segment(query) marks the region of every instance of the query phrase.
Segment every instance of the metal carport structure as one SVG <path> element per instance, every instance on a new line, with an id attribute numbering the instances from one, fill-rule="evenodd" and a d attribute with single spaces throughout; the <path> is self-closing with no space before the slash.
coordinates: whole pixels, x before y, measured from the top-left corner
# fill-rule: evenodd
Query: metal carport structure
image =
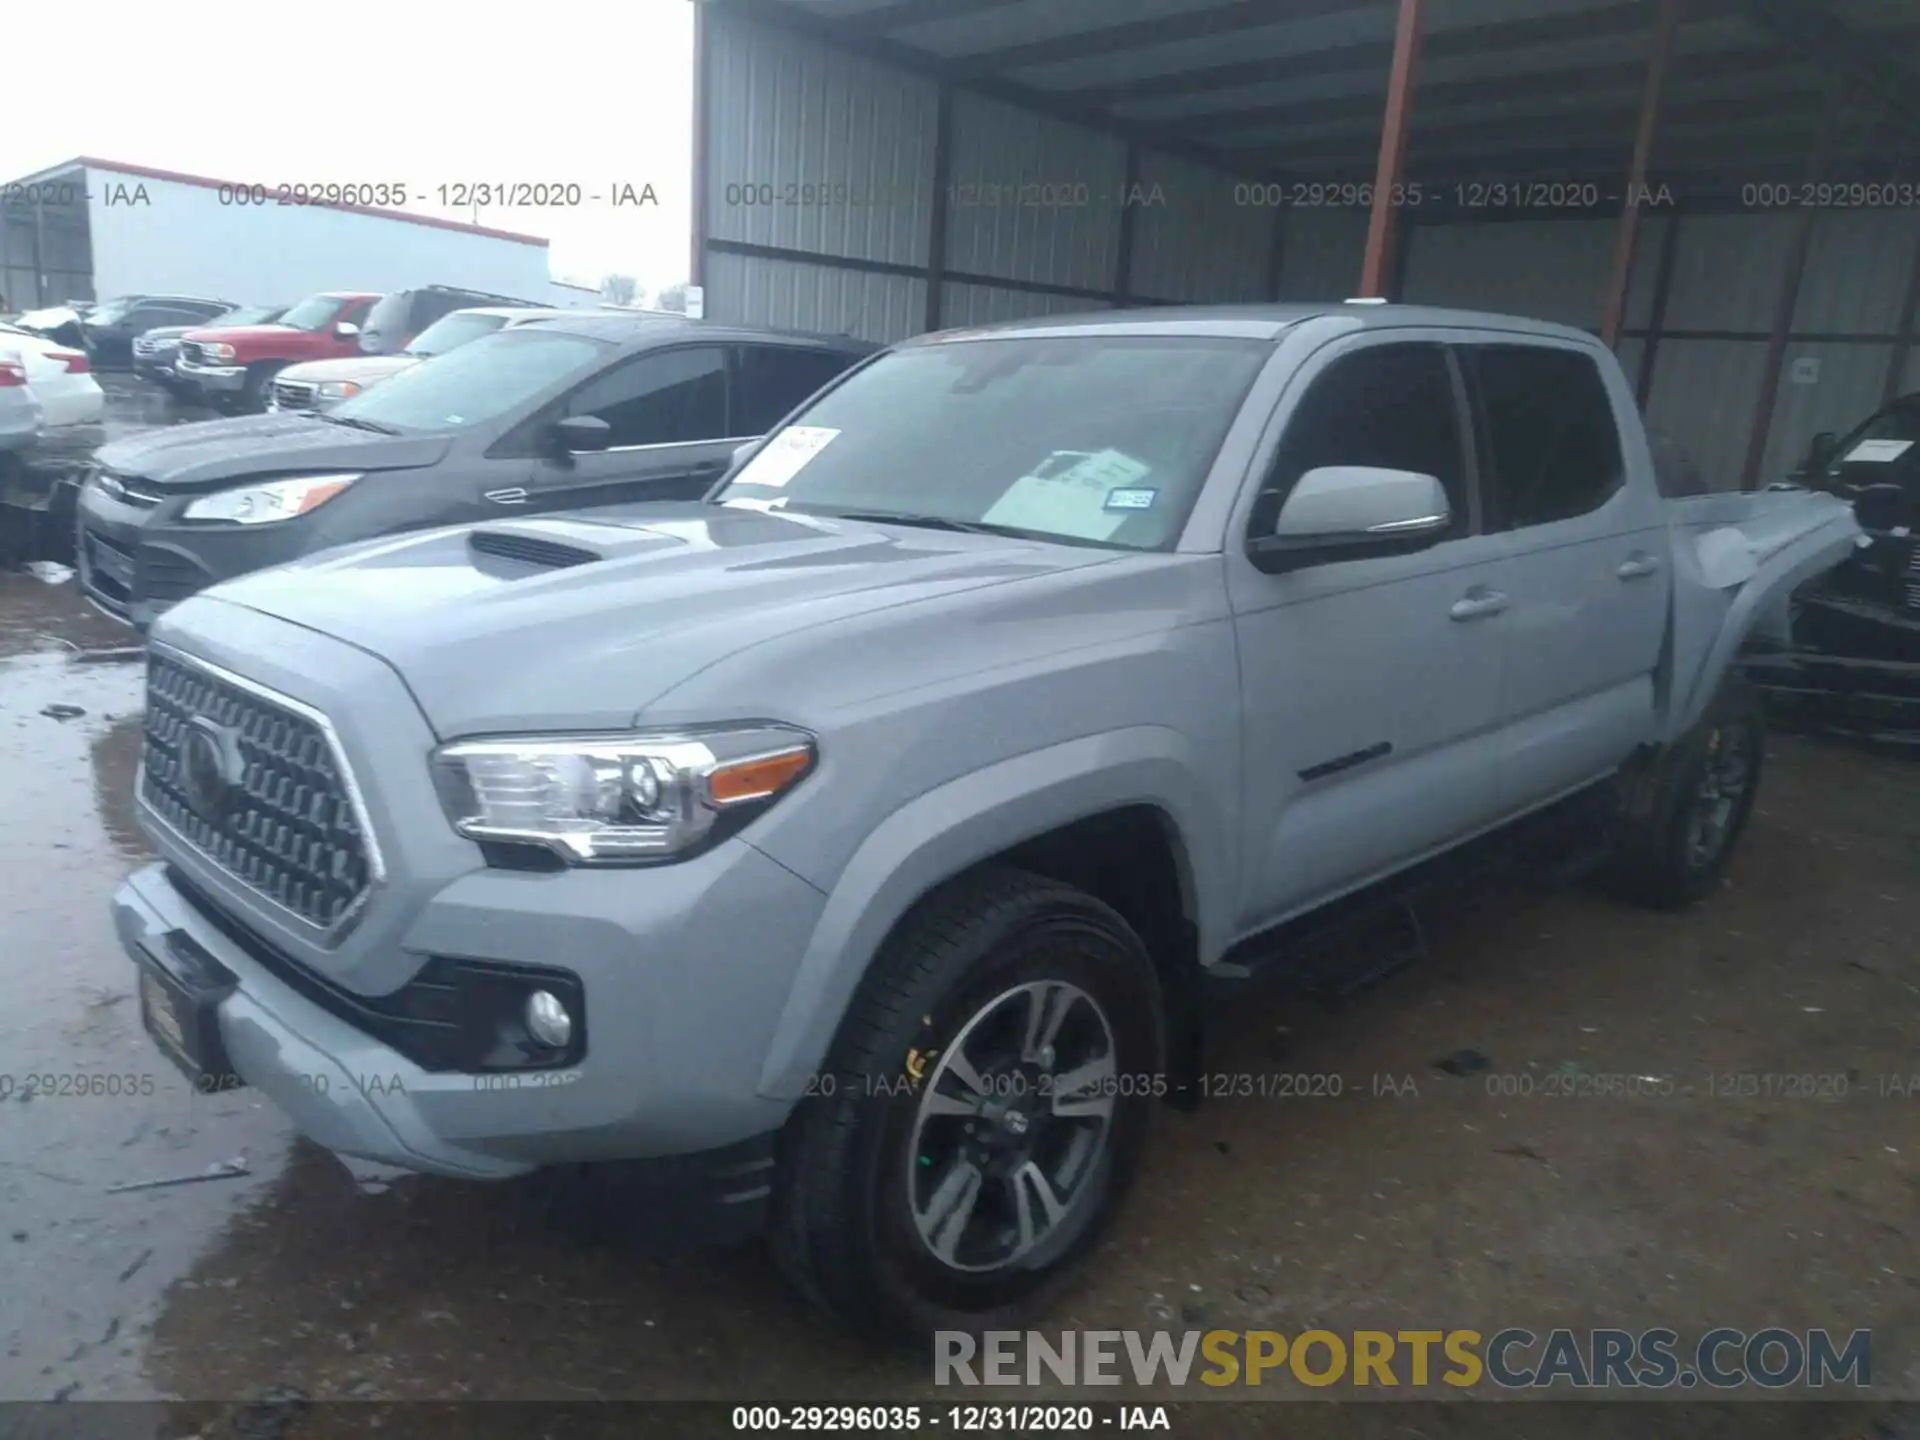
<path id="1" fill-rule="evenodd" d="M 1912 338 L 1920 292 L 1920 74 L 1904 60 L 1920 30 L 1912 0 L 702 0 L 697 17 L 693 278 L 712 317 L 850 332 L 878 340 L 1021 315 L 1129 305 L 1374 295 L 1534 314 L 1609 335 L 1655 424 L 1682 440 L 1717 484 L 1760 484 L 1789 467 L 1815 432 L 1844 428 L 1892 393 L 1920 387 Z"/>

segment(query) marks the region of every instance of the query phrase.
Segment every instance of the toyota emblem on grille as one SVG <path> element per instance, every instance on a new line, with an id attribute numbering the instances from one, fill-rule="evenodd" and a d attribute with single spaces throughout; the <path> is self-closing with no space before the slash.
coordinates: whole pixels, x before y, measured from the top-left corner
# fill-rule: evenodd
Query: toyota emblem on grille
<path id="1" fill-rule="evenodd" d="M 188 805 L 200 818 L 217 825 L 226 817 L 232 797 L 244 781 L 246 763 L 239 747 L 237 730 L 204 716 L 195 716 L 190 723 L 180 751 L 181 788 Z"/>

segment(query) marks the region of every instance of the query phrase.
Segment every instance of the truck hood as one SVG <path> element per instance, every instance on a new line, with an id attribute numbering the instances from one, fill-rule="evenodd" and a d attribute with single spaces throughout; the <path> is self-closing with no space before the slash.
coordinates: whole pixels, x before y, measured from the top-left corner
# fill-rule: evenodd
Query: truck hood
<path id="1" fill-rule="evenodd" d="M 277 379 L 309 383 L 349 380 L 365 383 L 383 378 L 420 362 L 417 357 L 400 355 L 373 356 L 369 355 L 302 362 L 287 367 L 278 372 Z"/>
<path id="2" fill-rule="evenodd" d="M 201 422 L 152 431 L 106 444 L 95 453 L 99 463 L 118 474 L 138 476 L 160 490 L 193 490 L 262 475 L 402 469 L 431 465 L 443 457 L 452 441 L 445 435 L 388 436 L 299 414 L 270 413 Z"/>
<path id="3" fill-rule="evenodd" d="M 289 335 L 310 333 L 279 324 L 240 326 L 206 326 L 192 327 L 183 332 L 183 338 L 199 341 L 204 339 L 242 346 L 258 342 L 275 343 Z"/>
<path id="4" fill-rule="evenodd" d="M 455 527 L 366 542 L 230 581 L 177 608 L 165 619 L 190 629 L 197 606 L 240 605 L 339 638 L 388 662 L 402 676 L 441 738 L 523 730 L 616 729 L 632 724 L 649 703 L 729 655 L 848 616 L 1110 562 L 1117 551 L 741 510 L 698 502 L 641 505 L 493 525 Z"/>

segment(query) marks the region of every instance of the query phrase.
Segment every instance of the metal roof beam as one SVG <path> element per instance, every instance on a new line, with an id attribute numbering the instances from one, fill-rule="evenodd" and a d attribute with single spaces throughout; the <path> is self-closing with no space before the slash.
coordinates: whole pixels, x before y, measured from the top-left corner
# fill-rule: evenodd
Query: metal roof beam
<path id="1" fill-rule="evenodd" d="M 1379 9 L 1390 23 L 1393 12 L 1392 5 L 1359 3 L 1355 0 L 1234 0 L 1230 3 L 1195 11 L 1085 30 L 1018 45 L 952 57 L 949 62 L 956 76 L 1002 75 L 1015 70 L 1243 31 L 1361 9 Z"/>
<path id="2" fill-rule="evenodd" d="M 1813 57 L 1843 86 L 1881 102 L 1910 145 L 1920 140 L 1920 104 L 1914 98 L 1920 79 L 1899 63 L 1887 58 L 1888 42 L 1885 37 L 1873 37 L 1851 29 L 1818 0 L 1743 0 L 1745 11 L 1756 27 L 1789 47 Z"/>
<path id="3" fill-rule="evenodd" d="M 1349 71 L 1376 73 L 1383 88 L 1394 48 L 1390 41 L 1368 41 L 1251 61 L 1244 61 L 1093 86 L 1049 88 L 1050 92 L 1081 104 L 1104 106 L 1200 94 L 1302 77 Z M 1655 7 L 1651 0 L 1632 0 L 1605 8 L 1444 30 L 1430 34 L 1421 46 L 1427 61 L 1488 55 L 1533 47 L 1576 44 L 1587 41 L 1643 37 L 1651 25 Z M 1739 15 L 1744 0 L 1694 0 L 1686 20 L 1693 25 Z M 1635 75 L 1644 75 L 1644 62 L 1635 62 Z M 1372 101 L 1377 116 L 1378 96 Z"/>

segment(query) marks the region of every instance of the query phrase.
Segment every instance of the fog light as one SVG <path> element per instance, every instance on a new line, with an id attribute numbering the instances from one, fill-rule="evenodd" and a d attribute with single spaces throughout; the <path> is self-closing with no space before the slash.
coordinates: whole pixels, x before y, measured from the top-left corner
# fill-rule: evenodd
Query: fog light
<path id="1" fill-rule="evenodd" d="M 570 1039 L 573 1026 L 572 1018 L 559 998 L 549 991 L 539 990 L 529 996 L 525 1009 L 525 1019 L 529 1034 L 540 1044 L 555 1049 L 565 1048 Z"/>

